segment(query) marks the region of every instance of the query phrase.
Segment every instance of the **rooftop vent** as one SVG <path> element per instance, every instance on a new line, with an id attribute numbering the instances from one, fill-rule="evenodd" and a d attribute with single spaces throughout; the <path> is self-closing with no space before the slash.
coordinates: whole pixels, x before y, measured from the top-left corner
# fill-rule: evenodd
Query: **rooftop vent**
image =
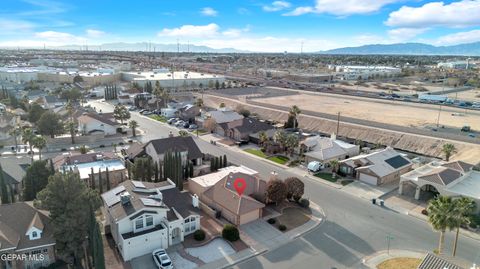
<path id="1" fill-rule="evenodd" d="M 125 205 L 130 204 L 131 196 L 132 195 L 128 192 L 125 192 L 120 194 L 120 200 L 122 205 Z"/>

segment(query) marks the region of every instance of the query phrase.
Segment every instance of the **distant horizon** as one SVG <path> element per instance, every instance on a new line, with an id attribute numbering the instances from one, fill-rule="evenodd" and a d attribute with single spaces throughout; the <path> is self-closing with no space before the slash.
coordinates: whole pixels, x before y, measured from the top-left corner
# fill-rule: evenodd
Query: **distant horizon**
<path id="1" fill-rule="evenodd" d="M 300 0 L 296 1 L 278 0 L 259 1 L 253 0 L 235 0 L 219 2 L 209 2 L 189 0 L 152 2 L 145 0 L 137 0 L 134 5 L 127 2 L 120 2 L 113 5 L 107 1 L 84 0 L 80 3 L 69 0 L 3 0 L 0 21 L 0 47 L 21 47 L 30 48 L 55 47 L 73 44 L 95 46 L 102 44 L 122 42 L 131 43 L 147 42 L 166 44 L 187 43 L 198 46 L 205 46 L 215 49 L 230 48 L 243 51 L 268 52 L 314 52 L 373 44 L 419 43 L 437 46 L 448 46 L 476 42 L 480 41 L 480 0 L 453 0 L 443 2 L 428 0 L 352 0 L 340 2 L 333 0 Z"/>
<path id="2" fill-rule="evenodd" d="M 145 41 L 141 41 L 137 42 L 115 42 L 87 45 L 72 44 L 55 46 L 33 46 L 29 47 L 25 46 L 0 46 L 0 49 L 9 50 L 26 50 L 30 49 L 35 50 L 44 50 L 87 51 L 103 51 L 134 52 L 138 51 L 145 52 L 156 52 L 177 53 L 177 47 L 180 48 L 179 53 L 251 53 L 284 54 L 282 53 L 297 54 L 319 54 L 323 53 L 327 54 L 333 50 L 333 55 L 337 54 L 354 55 L 373 55 L 376 53 L 334 53 L 337 51 L 352 49 L 353 50 L 366 47 L 374 47 L 376 46 L 383 47 L 409 45 L 430 46 L 434 48 L 446 48 L 465 45 L 478 44 L 478 48 L 480 51 L 480 42 L 473 42 L 447 46 L 443 45 L 438 46 L 419 42 L 408 42 L 385 44 L 368 44 L 350 47 L 341 47 L 323 51 L 319 50 L 313 51 L 294 52 L 284 51 L 273 51 L 267 52 L 257 51 L 239 50 L 232 48 L 213 48 L 203 45 L 198 45 L 186 43 L 156 43 Z M 480 53 L 468 54 L 440 54 L 428 53 L 423 55 L 430 56 L 480 56 Z M 422 53 L 378 53 L 378 55 L 422 55 Z M 125 47 L 113 48 L 108 49 L 108 45 L 113 45 L 117 46 L 122 44 L 125 46 L 131 46 L 138 45 L 137 49 L 125 49 Z M 199 48 L 205 48 L 204 52 Z M 101 48 L 103 47 L 107 47 L 107 49 Z M 164 49 L 170 47 L 166 50 Z"/>

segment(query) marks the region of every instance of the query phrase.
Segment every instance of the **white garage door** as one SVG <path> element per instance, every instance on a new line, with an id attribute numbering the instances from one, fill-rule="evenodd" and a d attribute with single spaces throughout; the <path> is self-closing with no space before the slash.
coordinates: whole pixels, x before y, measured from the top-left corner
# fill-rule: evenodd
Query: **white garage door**
<path id="1" fill-rule="evenodd" d="M 362 173 L 360 173 L 359 178 L 360 181 L 373 185 L 377 185 L 377 182 L 378 178 L 373 176 Z"/>

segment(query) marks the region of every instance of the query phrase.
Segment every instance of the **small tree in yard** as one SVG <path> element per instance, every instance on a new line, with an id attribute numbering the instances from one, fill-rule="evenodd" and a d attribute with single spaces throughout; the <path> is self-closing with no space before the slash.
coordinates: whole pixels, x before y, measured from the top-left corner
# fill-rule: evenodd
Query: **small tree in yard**
<path id="1" fill-rule="evenodd" d="M 132 120 L 130 121 L 129 122 L 129 126 L 132 130 L 132 133 L 133 137 L 136 137 L 136 128 L 139 126 L 137 122 L 138 121 Z"/>
<path id="2" fill-rule="evenodd" d="M 130 119 L 130 113 L 127 108 L 123 105 L 116 105 L 114 109 L 113 115 L 116 120 L 120 120 L 120 121 L 122 125 L 124 121 Z"/>
<path id="3" fill-rule="evenodd" d="M 290 177 L 285 180 L 285 183 L 287 187 L 287 197 L 288 199 L 292 198 L 296 201 L 297 201 L 303 196 L 304 192 L 304 183 L 299 179 L 295 177 Z"/>
<path id="4" fill-rule="evenodd" d="M 216 129 L 217 125 L 216 121 L 214 119 L 210 118 L 211 119 L 206 119 L 204 122 L 203 127 L 210 132 L 212 132 Z"/>
<path id="5" fill-rule="evenodd" d="M 286 199 L 287 195 L 287 188 L 286 184 L 282 181 L 278 179 L 272 179 L 267 183 L 266 192 L 266 199 L 267 203 L 273 203 L 277 204 L 284 201 Z"/>
<path id="6" fill-rule="evenodd" d="M 235 226 L 230 224 L 226 224 L 223 229 L 222 232 L 222 237 L 227 240 L 232 242 L 236 241 L 240 239 L 240 235 L 238 230 Z"/>
<path id="7" fill-rule="evenodd" d="M 446 155 L 445 156 L 446 161 L 449 161 L 450 158 L 453 153 L 455 153 L 456 149 L 454 145 L 449 143 L 448 144 L 444 144 L 442 148 L 442 152 Z"/>
<path id="8" fill-rule="evenodd" d="M 339 164 L 338 160 L 334 159 L 329 162 L 329 163 L 332 168 L 332 174 L 335 173 L 337 173 Z"/>

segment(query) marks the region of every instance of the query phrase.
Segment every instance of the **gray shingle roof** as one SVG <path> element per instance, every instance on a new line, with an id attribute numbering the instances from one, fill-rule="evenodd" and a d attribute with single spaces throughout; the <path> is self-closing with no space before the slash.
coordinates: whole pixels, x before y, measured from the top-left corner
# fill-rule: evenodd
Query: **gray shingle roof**
<path id="1" fill-rule="evenodd" d="M 47 213 L 34 208 L 32 204 L 27 202 L 19 202 L 17 203 L 9 204 L 0 206 L 0 242 L 2 242 L 0 249 L 12 247 L 12 246 L 18 249 L 30 248 L 55 243 L 53 236 L 53 227 Z M 43 226 L 41 238 L 33 240 L 30 240 L 26 234 L 29 229 L 32 225 Z"/>
<path id="2" fill-rule="evenodd" d="M 188 151 L 188 159 L 191 160 L 204 157 L 202 153 L 195 142 L 192 137 L 188 136 L 189 137 L 182 137 L 178 136 L 176 137 L 170 137 L 161 139 L 151 140 L 147 145 L 151 143 L 158 154 L 163 154 L 168 151 Z"/>

